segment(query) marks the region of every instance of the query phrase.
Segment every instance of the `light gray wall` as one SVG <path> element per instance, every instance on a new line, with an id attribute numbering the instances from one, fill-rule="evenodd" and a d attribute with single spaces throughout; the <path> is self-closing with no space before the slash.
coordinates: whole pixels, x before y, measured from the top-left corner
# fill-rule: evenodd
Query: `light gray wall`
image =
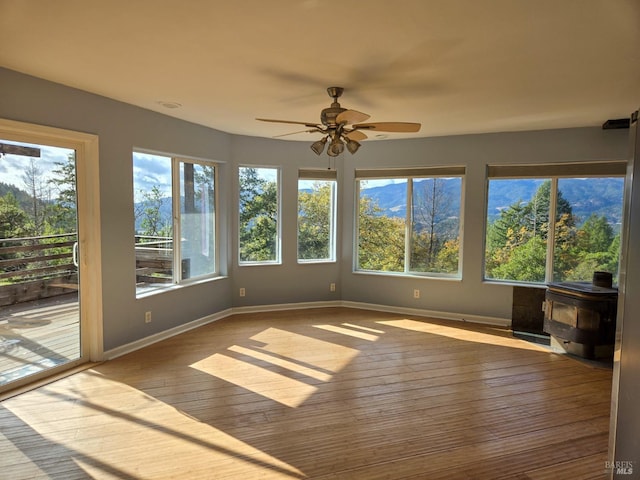
<path id="1" fill-rule="evenodd" d="M 306 143 L 282 141 L 261 138 L 233 136 L 232 143 L 232 152 L 234 167 L 234 186 L 232 194 L 233 211 L 231 256 L 232 260 L 231 280 L 233 287 L 233 306 L 243 306 L 266 305 L 337 300 L 341 299 L 339 288 L 340 262 L 309 264 L 297 264 L 297 206 L 298 172 L 299 168 L 320 169 L 327 168 L 327 156 L 319 157 L 312 152 Z M 282 262 L 278 265 L 238 265 L 238 212 L 236 207 L 238 200 L 238 166 L 267 166 L 280 168 L 280 218 Z M 337 283 L 336 292 L 330 292 L 330 283 Z M 245 288 L 246 297 L 239 297 L 239 288 Z M 341 207 L 338 218 L 344 216 Z M 340 239 L 341 231 L 338 227 L 337 235 Z M 340 258 L 340 250 L 336 258 Z"/>
<path id="2" fill-rule="evenodd" d="M 140 299 L 135 298 L 135 257 L 132 240 L 134 230 L 132 168 L 132 150 L 136 147 L 226 162 L 220 167 L 221 185 L 231 184 L 230 135 L 102 97 L 0 68 L 0 117 L 99 135 L 99 156 L 101 221 L 104 349 L 109 350 L 122 345 L 231 307 L 230 280 L 224 280 L 192 286 Z M 224 193 L 221 197 L 220 220 L 222 226 L 229 222 L 229 195 Z M 221 254 L 225 261 L 229 255 L 228 236 L 221 238 Z M 153 323 L 144 324 L 144 311 L 153 311 Z M 228 264 L 223 263 L 223 268 L 228 271 Z"/>
<path id="3" fill-rule="evenodd" d="M 328 156 L 315 156 L 306 143 L 229 135 L 118 102 L 6 70 L 1 70 L 0 117 L 94 133 L 100 136 L 100 149 L 105 337 L 105 348 L 109 349 L 159 331 L 232 306 L 252 306 L 335 300 L 342 300 L 509 319 L 511 313 L 512 287 L 482 282 L 482 263 L 486 182 L 486 164 L 590 161 L 626 159 L 627 145 L 626 130 L 606 131 L 593 128 L 365 142 L 356 155 L 344 154 L 334 162 L 339 175 L 338 263 L 298 264 L 296 260 L 297 198 L 297 173 L 299 168 L 327 168 Z M 135 147 L 222 161 L 220 189 L 223 269 L 229 272 L 229 279 L 181 289 L 142 299 L 135 300 L 131 234 L 133 227 L 131 150 Z M 424 166 L 430 165 L 464 165 L 467 170 L 465 182 L 462 280 L 447 280 L 422 277 L 398 277 L 353 273 L 354 173 L 357 168 Z M 275 166 L 281 169 L 282 264 L 267 266 L 239 266 L 237 256 L 237 169 L 239 165 Z M 146 310 L 154 310 L 154 322 L 146 326 L 140 319 Z M 422 291 L 418 301 L 412 295 L 414 287 Z M 337 292 L 329 292 L 329 283 L 337 283 Z M 239 297 L 239 287 L 246 288 L 246 297 Z"/>

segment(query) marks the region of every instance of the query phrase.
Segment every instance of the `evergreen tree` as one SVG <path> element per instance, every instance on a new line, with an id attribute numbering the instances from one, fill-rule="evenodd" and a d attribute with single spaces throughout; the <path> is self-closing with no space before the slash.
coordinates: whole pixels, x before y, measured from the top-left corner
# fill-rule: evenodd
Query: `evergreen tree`
<path id="1" fill-rule="evenodd" d="M 51 172 L 55 175 L 48 181 L 57 192 L 56 199 L 47 209 L 47 222 L 50 226 L 51 233 L 74 233 L 77 229 L 77 210 L 76 187 L 76 177 L 75 154 L 69 154 L 66 162 L 56 162 L 56 168 Z"/>
<path id="2" fill-rule="evenodd" d="M 240 233 L 239 244 L 241 261 L 272 261 L 277 259 L 277 237 L 278 195 L 276 182 L 267 180 L 259 176 L 257 169 L 253 168 L 241 168 L 240 173 L 240 203 L 239 207 L 240 227 Z"/>
<path id="3" fill-rule="evenodd" d="M 546 246 L 549 228 L 551 180 L 542 182 L 529 202 L 518 201 L 501 212 L 499 218 L 487 228 L 486 263 L 485 267 L 487 278 L 493 278 L 541 282 L 545 280 Z M 556 202 L 555 260 L 554 265 L 555 272 L 563 272 L 571 269 L 574 261 L 575 230 L 575 220 L 570 203 L 562 196 L 562 192 L 558 190 Z"/>
<path id="4" fill-rule="evenodd" d="M 0 239 L 18 238 L 26 235 L 29 221 L 27 214 L 23 211 L 13 193 L 8 193 L 0 198 Z"/>
<path id="5" fill-rule="evenodd" d="M 298 195 L 298 258 L 303 260 L 310 259 L 324 259 L 329 257 L 330 253 L 331 217 L 331 200 L 333 188 L 332 184 L 317 182 L 313 184 L 311 192 L 300 191 Z"/>

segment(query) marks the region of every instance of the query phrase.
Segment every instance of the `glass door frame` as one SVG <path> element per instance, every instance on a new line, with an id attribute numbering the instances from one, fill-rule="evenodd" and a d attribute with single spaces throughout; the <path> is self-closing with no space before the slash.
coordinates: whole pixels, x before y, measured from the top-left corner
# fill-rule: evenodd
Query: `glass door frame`
<path id="1" fill-rule="evenodd" d="M 0 118 L 0 138 L 12 141 L 46 145 L 72 149 L 76 151 L 76 182 L 79 254 L 79 275 L 80 335 L 81 353 L 78 359 L 14 381 L 0 387 L 0 395 L 26 385 L 61 373 L 87 362 L 103 361 L 102 277 L 101 272 L 101 256 L 99 166 L 98 158 L 99 152 L 98 137 L 95 135 L 4 119 Z"/>

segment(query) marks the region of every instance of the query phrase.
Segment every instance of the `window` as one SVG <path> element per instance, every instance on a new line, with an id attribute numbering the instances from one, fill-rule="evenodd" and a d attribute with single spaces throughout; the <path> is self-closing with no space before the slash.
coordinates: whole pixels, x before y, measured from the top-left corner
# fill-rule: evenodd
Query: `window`
<path id="1" fill-rule="evenodd" d="M 133 153 L 133 169 L 135 224 L 136 280 L 138 293 L 188 280 L 216 275 L 215 168 L 213 164 L 138 152 Z"/>
<path id="2" fill-rule="evenodd" d="M 624 162 L 603 162 L 591 164 L 573 164 L 538 166 L 489 166 L 488 198 L 485 250 L 485 279 L 533 283 L 569 281 L 592 281 L 594 271 L 608 271 L 617 279 L 618 268 L 625 168 Z"/>
<path id="3" fill-rule="evenodd" d="M 460 254 L 460 225 L 464 167 L 434 167 L 428 168 L 385 170 L 366 170 L 356 171 L 356 186 L 358 202 L 357 233 L 357 270 L 368 271 L 428 274 L 436 276 L 459 276 Z"/>
<path id="4" fill-rule="evenodd" d="M 297 249 L 299 262 L 335 261 L 336 184 L 336 172 L 332 170 L 315 171 L 311 170 L 302 170 L 299 172 L 298 187 L 298 245 Z"/>
<path id="5" fill-rule="evenodd" d="M 280 263 L 279 208 L 279 189 L 278 182 L 279 172 L 277 168 L 253 167 L 239 167 L 239 262 L 246 265 L 251 264 Z"/>

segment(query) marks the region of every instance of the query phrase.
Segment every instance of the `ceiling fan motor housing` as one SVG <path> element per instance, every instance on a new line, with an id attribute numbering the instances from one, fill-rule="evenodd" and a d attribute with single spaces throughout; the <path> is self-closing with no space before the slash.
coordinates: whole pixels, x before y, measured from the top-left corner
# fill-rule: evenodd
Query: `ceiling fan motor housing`
<path id="1" fill-rule="evenodd" d="M 343 112 L 348 109 L 340 107 L 339 103 L 334 102 L 331 107 L 323 109 L 321 113 L 321 121 L 323 125 L 330 126 L 337 126 L 336 118 L 339 114 Z"/>
<path id="2" fill-rule="evenodd" d="M 333 98 L 333 102 L 329 108 L 326 108 L 321 111 L 321 121 L 323 125 L 330 126 L 337 126 L 336 117 L 341 113 L 347 109 L 342 108 L 338 102 L 338 99 L 342 94 L 344 90 L 342 87 L 328 87 L 327 92 L 330 97 Z"/>

